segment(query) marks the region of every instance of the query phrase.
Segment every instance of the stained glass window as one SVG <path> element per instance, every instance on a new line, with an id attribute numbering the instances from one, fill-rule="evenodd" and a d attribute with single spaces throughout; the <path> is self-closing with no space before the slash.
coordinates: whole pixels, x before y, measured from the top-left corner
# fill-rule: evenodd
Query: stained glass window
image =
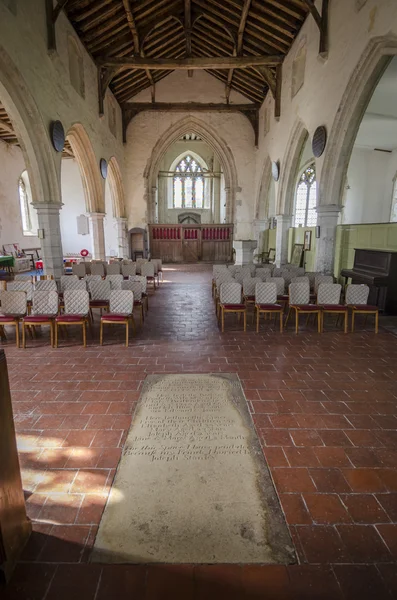
<path id="1" fill-rule="evenodd" d="M 306 227 L 316 226 L 317 222 L 316 201 L 316 177 L 314 164 L 312 164 L 303 172 L 299 180 L 296 193 L 295 215 L 294 227 L 302 226 Z"/>
<path id="2" fill-rule="evenodd" d="M 202 168 L 190 155 L 186 155 L 179 163 L 175 169 L 175 174 L 173 178 L 173 208 L 196 208 L 200 209 L 204 208 L 204 178 Z"/>

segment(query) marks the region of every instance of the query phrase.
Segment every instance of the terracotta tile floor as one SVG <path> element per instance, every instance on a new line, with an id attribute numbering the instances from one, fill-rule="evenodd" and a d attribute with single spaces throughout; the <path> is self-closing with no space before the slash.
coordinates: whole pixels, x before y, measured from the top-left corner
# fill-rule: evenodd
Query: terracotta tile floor
<path id="1" fill-rule="evenodd" d="M 376 336 L 369 330 L 345 335 L 330 328 L 321 336 L 310 326 L 297 336 L 290 330 L 281 335 L 265 321 L 258 336 L 250 325 L 245 335 L 232 317 L 227 319 L 227 332 L 222 336 L 217 328 L 210 288 L 210 266 L 165 269 L 163 285 L 150 298 L 149 317 L 128 350 L 122 346 L 123 331 L 109 331 L 104 348 L 99 346 L 97 331 L 86 350 L 80 346 L 80 332 L 70 336 L 57 351 L 49 348 L 47 332 L 24 351 L 16 349 L 11 338 L 6 347 L 27 509 L 34 524 L 34 532 L 4 596 L 7 600 L 120 599 L 209 599 L 213 598 L 328 599 L 397 598 L 397 338 L 383 330 Z M 244 388 L 300 562 L 294 566 L 202 565 L 165 566 L 101 565 L 89 564 L 90 552 L 143 380 L 149 373 L 238 372 Z"/>

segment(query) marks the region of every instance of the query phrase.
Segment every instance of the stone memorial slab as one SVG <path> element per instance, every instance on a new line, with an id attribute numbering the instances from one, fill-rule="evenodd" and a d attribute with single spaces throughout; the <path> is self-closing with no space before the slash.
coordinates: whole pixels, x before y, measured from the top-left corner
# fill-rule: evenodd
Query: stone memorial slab
<path id="1" fill-rule="evenodd" d="M 236 375 L 230 374 L 209 375 L 152 375 L 146 379 L 98 532 L 91 561 L 95 562 L 146 563 L 290 563 L 295 559 L 292 544 L 251 419 L 240 383 Z"/>

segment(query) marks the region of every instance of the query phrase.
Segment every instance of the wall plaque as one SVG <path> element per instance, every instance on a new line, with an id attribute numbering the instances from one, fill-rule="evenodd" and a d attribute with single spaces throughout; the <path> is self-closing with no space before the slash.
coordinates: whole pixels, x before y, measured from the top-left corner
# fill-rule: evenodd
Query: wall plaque
<path id="1" fill-rule="evenodd" d="M 279 180 L 280 170 L 280 165 L 278 161 L 273 161 L 272 164 L 272 175 L 274 180 L 277 181 Z"/>
<path id="2" fill-rule="evenodd" d="M 107 177 L 108 165 L 106 160 L 103 158 L 101 158 L 100 161 L 100 169 L 101 175 L 105 180 Z"/>
<path id="3" fill-rule="evenodd" d="M 321 126 L 316 129 L 313 137 L 312 146 L 313 154 L 317 159 L 322 155 L 325 149 L 327 138 L 327 132 L 325 126 Z"/>
<path id="4" fill-rule="evenodd" d="M 58 120 L 51 122 L 50 129 L 50 134 L 52 143 L 54 147 L 57 152 L 62 152 L 64 148 L 65 142 L 65 132 L 62 123 Z"/>

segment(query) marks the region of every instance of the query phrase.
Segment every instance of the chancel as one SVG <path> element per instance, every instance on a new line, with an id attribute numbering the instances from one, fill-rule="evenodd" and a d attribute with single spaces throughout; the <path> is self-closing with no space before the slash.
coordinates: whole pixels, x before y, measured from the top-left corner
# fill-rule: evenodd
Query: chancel
<path id="1" fill-rule="evenodd" d="M 172 598 L 307 598 L 344 600 L 397 597 L 397 370 L 397 2 L 391 0 L 0 0 L 0 597 L 45 600 L 68 597 L 84 600 Z"/>

